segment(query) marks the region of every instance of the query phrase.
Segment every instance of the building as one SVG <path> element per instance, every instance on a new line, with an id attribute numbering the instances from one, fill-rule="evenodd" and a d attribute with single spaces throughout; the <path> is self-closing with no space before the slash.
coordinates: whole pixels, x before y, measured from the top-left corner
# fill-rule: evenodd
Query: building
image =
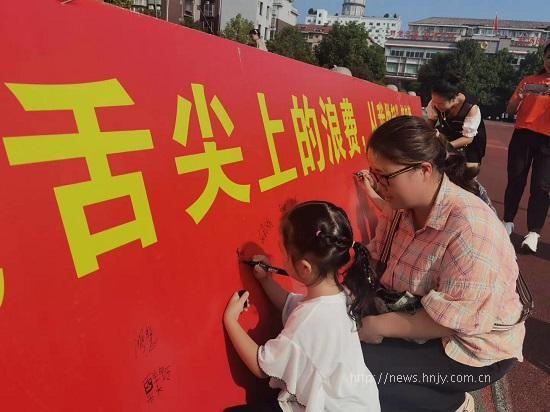
<path id="1" fill-rule="evenodd" d="M 384 46 L 387 38 L 391 35 L 401 30 L 401 18 L 395 14 L 392 17 L 389 13 L 382 17 L 364 16 L 366 0 L 344 0 L 341 15 L 330 15 L 328 11 L 323 9 L 314 10 L 313 8 L 309 10 L 305 20 L 305 25 L 331 26 L 336 23 L 343 24 L 354 22 L 364 25 L 373 41 L 382 46 Z"/>
<path id="2" fill-rule="evenodd" d="M 470 39 L 476 40 L 487 54 L 495 54 L 500 50 L 507 49 L 514 57 L 513 64 L 518 66 L 528 53 L 536 51 L 537 47 L 550 39 L 550 22 L 536 22 L 478 19 L 444 18 L 433 17 L 409 23 L 410 31 L 393 33 L 386 41 L 385 52 L 387 78 L 402 83 L 407 80 L 415 80 L 420 67 L 426 63 L 437 53 L 448 53 L 456 49 L 456 43 L 461 40 Z"/>
<path id="3" fill-rule="evenodd" d="M 204 31 L 212 33 L 218 33 L 219 29 L 219 17 L 217 12 L 219 9 L 219 0 L 133 0 L 132 10 L 177 24 L 197 23 L 201 25 Z"/>
<path id="4" fill-rule="evenodd" d="M 410 32 L 416 32 L 421 36 L 427 33 L 453 33 L 462 36 L 498 36 L 512 39 L 516 42 L 524 43 L 536 46 L 543 44 L 550 39 L 550 22 L 524 21 L 509 20 L 487 19 L 453 18 L 441 17 L 432 17 L 409 23 Z"/>
<path id="5" fill-rule="evenodd" d="M 311 47 L 313 49 L 320 44 L 323 39 L 331 30 L 333 26 L 323 25 L 325 26 L 310 24 L 301 24 L 297 26 L 300 31 L 304 37 L 306 41 Z"/>
<path id="6" fill-rule="evenodd" d="M 253 22 L 255 28 L 259 30 L 263 39 L 267 41 L 271 38 L 271 31 L 273 8 L 274 0 L 262 0 L 258 1 L 250 0 L 226 0 L 221 3 L 220 16 L 220 30 L 224 29 L 228 22 L 239 14 L 244 18 Z"/>
<path id="7" fill-rule="evenodd" d="M 271 38 L 273 38 L 277 32 L 279 32 L 285 27 L 292 26 L 296 26 L 297 24 L 299 14 L 297 9 L 294 6 L 294 0 L 273 0 L 273 8 L 271 24 Z"/>

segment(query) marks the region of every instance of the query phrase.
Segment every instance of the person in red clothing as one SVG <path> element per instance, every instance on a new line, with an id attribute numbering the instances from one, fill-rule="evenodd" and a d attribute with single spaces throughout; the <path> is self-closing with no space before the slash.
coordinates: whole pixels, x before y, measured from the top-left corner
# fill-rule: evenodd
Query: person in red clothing
<path id="1" fill-rule="evenodd" d="M 532 169 L 527 216 L 528 233 L 523 240 L 522 248 L 533 253 L 537 252 L 537 246 L 541 231 L 544 225 L 550 202 L 549 196 L 550 192 L 550 42 L 544 49 L 543 55 L 544 67 L 538 74 L 525 77 L 518 85 L 508 104 L 507 112 L 512 115 L 518 113 L 515 128 L 508 150 L 508 184 L 505 192 L 504 207 L 504 223 L 509 235 L 513 232 L 513 223 L 526 183 L 530 168 Z"/>

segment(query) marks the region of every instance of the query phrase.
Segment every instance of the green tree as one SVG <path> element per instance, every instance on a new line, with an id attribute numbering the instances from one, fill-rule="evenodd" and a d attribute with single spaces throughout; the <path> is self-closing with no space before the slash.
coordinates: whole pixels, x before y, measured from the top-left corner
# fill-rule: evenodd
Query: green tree
<path id="1" fill-rule="evenodd" d="M 538 73 L 543 67 L 543 54 L 544 46 L 540 46 L 537 51 L 527 54 L 525 58 L 520 62 L 520 66 L 517 75 L 517 83 L 524 77 Z"/>
<path id="2" fill-rule="evenodd" d="M 275 35 L 275 38 L 267 42 L 267 47 L 269 51 L 277 54 L 312 64 L 316 64 L 316 60 L 309 45 L 300 31 L 296 27 L 290 26 L 283 29 Z"/>
<path id="3" fill-rule="evenodd" d="M 249 44 L 250 40 L 249 37 L 249 33 L 254 27 L 253 22 L 244 18 L 243 18 L 241 14 L 237 14 L 237 16 L 230 19 L 222 33 L 222 37 L 239 42 L 245 44 Z"/>
<path id="4" fill-rule="evenodd" d="M 381 82 L 385 74 L 384 50 L 378 46 L 368 46 L 371 42 L 367 31 L 363 25 L 352 22 L 345 25 L 336 23 L 328 35 L 324 37 L 316 50 L 316 53 L 319 64 L 324 67 L 330 68 L 335 65 L 349 68 L 354 76 L 367 80 L 377 82 Z"/>
<path id="5" fill-rule="evenodd" d="M 417 80 L 421 83 L 420 92 L 425 105 L 430 99 L 431 87 L 436 80 L 443 78 L 451 71 L 462 78 L 460 86 L 463 93 L 474 100 L 480 106 L 483 116 L 492 115 L 500 115 L 504 110 L 507 102 L 514 89 L 518 74 L 512 65 L 513 57 L 506 48 L 493 55 L 486 54 L 475 40 L 465 40 L 457 42 L 457 48 L 454 52 L 447 54 L 436 54 L 431 61 L 420 68 Z"/>
<path id="6" fill-rule="evenodd" d="M 107 3 L 113 4 L 113 5 L 124 8 L 129 9 L 132 7 L 133 3 L 133 1 L 131 0 L 103 0 Z"/>
<path id="7" fill-rule="evenodd" d="M 185 16 L 182 25 L 189 28 L 201 31 L 204 31 L 202 24 L 198 21 L 195 21 L 191 18 L 187 16 Z"/>

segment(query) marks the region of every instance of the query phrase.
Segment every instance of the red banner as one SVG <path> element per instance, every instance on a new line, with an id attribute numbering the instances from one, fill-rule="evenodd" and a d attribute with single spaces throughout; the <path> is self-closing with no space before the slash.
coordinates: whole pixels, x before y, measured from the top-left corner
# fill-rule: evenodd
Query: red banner
<path id="1" fill-rule="evenodd" d="M 271 254 L 274 264 L 281 263 L 277 225 L 282 211 L 293 203 L 313 198 L 330 200 L 347 209 L 354 222 L 357 239 L 366 241 L 372 234 L 372 212 L 359 196 L 351 173 L 365 166 L 365 144 L 373 129 L 394 116 L 407 113 L 421 114 L 419 99 L 379 86 L 91 0 L 71 1 L 37 0 L 4 3 L 0 17 L 2 63 L 0 67 L 0 174 L 2 183 L 0 261 L 0 398 L 5 411 L 216 411 L 265 393 L 268 384 L 254 379 L 237 357 L 223 332 L 221 317 L 231 292 L 244 288 L 251 292 L 252 309 L 241 320 L 259 344 L 278 333 L 281 323 L 247 267 L 240 266 L 237 259 L 257 253 Z M 298 287 L 289 279 L 282 279 L 287 288 Z"/>

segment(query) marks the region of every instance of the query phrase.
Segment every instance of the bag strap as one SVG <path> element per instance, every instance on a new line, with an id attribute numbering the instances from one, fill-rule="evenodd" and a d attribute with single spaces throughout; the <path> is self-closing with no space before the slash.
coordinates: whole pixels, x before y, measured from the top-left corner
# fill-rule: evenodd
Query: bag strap
<path id="1" fill-rule="evenodd" d="M 386 269 L 391 252 L 392 244 L 398 229 L 400 221 L 402 217 L 403 213 L 400 209 L 394 215 L 394 216 L 387 231 L 382 250 L 380 254 L 380 258 L 377 267 L 377 273 L 379 278 L 382 276 Z"/>
<path id="2" fill-rule="evenodd" d="M 516 323 L 511 325 L 497 324 L 494 325 L 493 330 L 508 330 L 517 324 L 526 320 L 532 313 L 534 309 L 534 300 L 531 292 L 520 271 L 516 283 L 516 292 L 518 293 L 522 309 L 520 318 Z M 377 268 L 377 275 L 379 279 L 386 270 L 392 247 L 392 244 L 398 229 L 403 214 L 403 210 L 398 210 L 394 215 L 386 235 Z"/>
<path id="3" fill-rule="evenodd" d="M 509 330 L 517 324 L 525 321 L 531 315 L 534 310 L 534 300 L 525 280 L 520 271 L 516 283 L 516 292 L 519 296 L 520 302 L 522 305 L 522 309 L 521 314 L 519 320 L 515 323 L 511 325 L 505 324 L 494 324 L 493 329 L 497 331 L 502 331 Z"/>

